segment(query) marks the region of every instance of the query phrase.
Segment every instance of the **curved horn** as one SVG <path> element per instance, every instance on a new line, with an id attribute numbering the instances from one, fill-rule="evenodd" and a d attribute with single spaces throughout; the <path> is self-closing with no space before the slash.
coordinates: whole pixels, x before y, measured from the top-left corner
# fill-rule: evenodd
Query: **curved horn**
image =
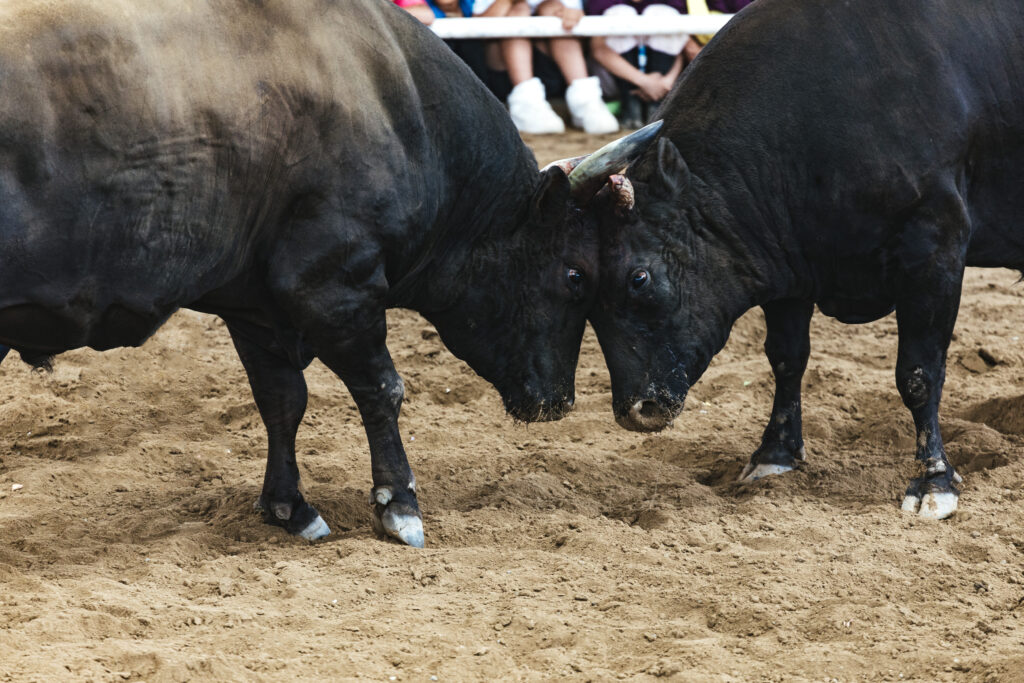
<path id="1" fill-rule="evenodd" d="M 619 173 L 640 155 L 654 139 L 662 126 L 664 121 L 659 120 L 644 127 L 631 134 L 610 143 L 587 157 L 573 169 L 569 177 L 573 197 L 580 203 L 585 203 L 591 199 L 607 181 L 609 176 Z"/>
<path id="2" fill-rule="evenodd" d="M 580 156 L 558 160 L 550 163 L 541 169 L 541 172 L 545 171 L 553 167 L 559 167 L 568 177 L 578 165 L 587 158 L 588 154 Z"/>

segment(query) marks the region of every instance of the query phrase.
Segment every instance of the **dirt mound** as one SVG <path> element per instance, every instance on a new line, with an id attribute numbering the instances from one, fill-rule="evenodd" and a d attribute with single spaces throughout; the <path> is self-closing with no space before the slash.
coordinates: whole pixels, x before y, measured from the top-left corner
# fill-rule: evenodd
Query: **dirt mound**
<path id="1" fill-rule="evenodd" d="M 984 424 L 1005 434 L 1024 435 L 1024 395 L 992 398 L 968 409 L 964 414 L 966 419 Z"/>

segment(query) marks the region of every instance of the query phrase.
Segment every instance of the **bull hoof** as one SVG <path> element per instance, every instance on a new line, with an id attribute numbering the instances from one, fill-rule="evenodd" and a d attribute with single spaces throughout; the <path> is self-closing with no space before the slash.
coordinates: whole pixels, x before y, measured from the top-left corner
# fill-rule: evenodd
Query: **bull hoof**
<path id="1" fill-rule="evenodd" d="M 399 512 L 389 508 L 384 513 L 380 521 L 385 532 L 389 535 L 412 547 L 423 548 L 425 543 L 422 521 L 417 515 Z"/>
<path id="2" fill-rule="evenodd" d="M 766 477 L 780 474 L 794 470 L 792 466 L 773 464 L 761 464 L 755 465 L 752 463 L 748 463 L 741 474 L 737 481 L 742 482 L 752 482 Z"/>
<path id="3" fill-rule="evenodd" d="M 901 505 L 901 510 L 910 513 L 916 513 L 920 518 L 939 520 L 948 518 L 956 512 L 958 505 L 959 492 L 953 483 L 961 483 L 962 478 L 949 467 L 949 471 L 937 473 L 919 478 L 913 479 L 908 487 Z"/>
<path id="4" fill-rule="evenodd" d="M 785 473 L 793 470 L 802 462 L 806 460 L 806 452 L 803 446 L 794 451 L 781 444 L 763 445 L 753 454 L 737 480 L 739 482 L 752 482 L 766 477 Z"/>
<path id="5" fill-rule="evenodd" d="M 373 524 L 378 534 L 391 537 L 409 546 L 423 548 L 425 544 L 425 540 L 421 516 L 413 489 L 407 489 L 396 493 L 393 487 L 384 486 L 375 488 L 371 491 L 370 502 L 374 509 Z"/>
<path id="6" fill-rule="evenodd" d="M 318 540 L 327 536 L 330 534 L 330 529 L 324 520 L 318 514 L 316 519 L 312 522 L 304 529 L 296 534 L 307 540 L 312 541 Z"/>
<path id="7" fill-rule="evenodd" d="M 296 500 L 288 502 L 276 501 L 269 501 L 265 495 L 261 496 L 253 506 L 262 512 L 265 523 L 285 528 L 289 533 L 311 541 L 322 539 L 330 534 L 330 528 L 314 508 L 304 501 L 300 494 Z"/>
<path id="8" fill-rule="evenodd" d="M 952 492 L 928 493 L 922 498 L 910 495 L 904 497 L 901 508 L 905 512 L 917 513 L 921 518 L 940 520 L 950 517 L 956 511 L 958 504 L 958 495 Z"/>

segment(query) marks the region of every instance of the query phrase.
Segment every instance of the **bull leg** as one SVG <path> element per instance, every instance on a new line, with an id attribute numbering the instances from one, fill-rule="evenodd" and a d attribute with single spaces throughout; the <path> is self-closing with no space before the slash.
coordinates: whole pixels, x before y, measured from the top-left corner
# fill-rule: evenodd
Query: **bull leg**
<path id="1" fill-rule="evenodd" d="M 801 407 L 801 385 L 810 352 L 809 326 L 813 311 L 813 302 L 793 299 L 771 302 L 763 306 L 766 323 L 765 351 L 774 373 L 776 385 L 772 412 L 759 447 L 751 456 L 740 477 L 739 481 L 752 481 L 771 475 L 783 473 L 791 470 L 806 458 L 802 434 Z"/>
<path id="2" fill-rule="evenodd" d="M 299 490 L 299 475 L 295 453 L 296 434 L 304 414 L 307 401 L 307 390 L 302 371 L 283 357 L 266 349 L 229 322 L 228 327 L 237 352 L 247 373 L 254 399 L 268 433 L 268 455 L 263 489 L 256 506 L 263 510 L 265 521 L 282 526 L 290 532 L 311 541 L 327 536 L 331 531 L 317 512 L 306 502 Z"/>
<path id="3" fill-rule="evenodd" d="M 916 459 L 923 464 L 924 473 L 910 481 L 901 508 L 927 518 L 942 519 L 954 513 L 957 507 L 959 492 L 955 486 L 961 479 L 949 462 L 941 438 L 938 419 L 938 412 L 945 375 L 946 354 L 957 316 L 964 268 L 962 261 L 944 258 L 940 255 L 933 255 L 922 263 L 917 261 L 913 274 L 909 273 L 898 283 L 896 309 L 899 340 L 896 373 L 896 383 L 903 402 L 912 413 L 916 431 Z"/>
<path id="4" fill-rule="evenodd" d="M 372 479 L 370 498 L 376 530 L 417 548 L 424 545 L 423 525 L 416 494 L 416 482 L 406 457 L 397 423 L 405 387 L 395 368 L 387 348 L 386 297 L 388 290 L 384 256 L 372 240 L 353 236 L 354 221 L 346 217 L 338 218 L 347 229 L 339 232 L 331 215 L 292 230 L 296 242 L 281 245 L 270 273 L 271 288 L 313 353 L 345 383 L 360 413 L 370 450 Z"/>
<path id="5" fill-rule="evenodd" d="M 413 547 L 424 547 L 422 520 L 417 500 L 415 478 L 407 460 L 398 427 L 398 418 L 404 395 L 404 384 L 394 367 L 385 345 L 386 325 L 382 317 L 381 321 L 356 342 L 329 346 L 317 345 L 317 355 L 346 384 L 359 410 L 370 447 L 373 487 L 369 495 L 374 514 L 374 525 L 379 534 L 387 534 Z"/>

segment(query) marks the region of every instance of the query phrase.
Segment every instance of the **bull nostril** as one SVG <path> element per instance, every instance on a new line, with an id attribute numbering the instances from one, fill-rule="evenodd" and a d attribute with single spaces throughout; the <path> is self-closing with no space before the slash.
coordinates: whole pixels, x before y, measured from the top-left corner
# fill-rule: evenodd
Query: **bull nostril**
<path id="1" fill-rule="evenodd" d="M 626 419 L 629 423 L 627 428 L 637 428 L 643 431 L 654 431 L 662 429 L 671 423 L 671 412 L 657 401 L 652 399 L 643 399 L 635 402 L 629 410 Z"/>
<path id="2" fill-rule="evenodd" d="M 623 427 L 630 430 L 648 432 L 661 430 L 671 425 L 672 421 L 672 414 L 671 409 L 652 399 L 642 399 L 635 402 L 622 414 L 617 414 L 616 421 Z"/>
<path id="3" fill-rule="evenodd" d="M 663 412 L 655 401 L 649 400 L 644 400 L 641 405 L 639 412 L 640 416 L 648 419 L 662 417 Z"/>

